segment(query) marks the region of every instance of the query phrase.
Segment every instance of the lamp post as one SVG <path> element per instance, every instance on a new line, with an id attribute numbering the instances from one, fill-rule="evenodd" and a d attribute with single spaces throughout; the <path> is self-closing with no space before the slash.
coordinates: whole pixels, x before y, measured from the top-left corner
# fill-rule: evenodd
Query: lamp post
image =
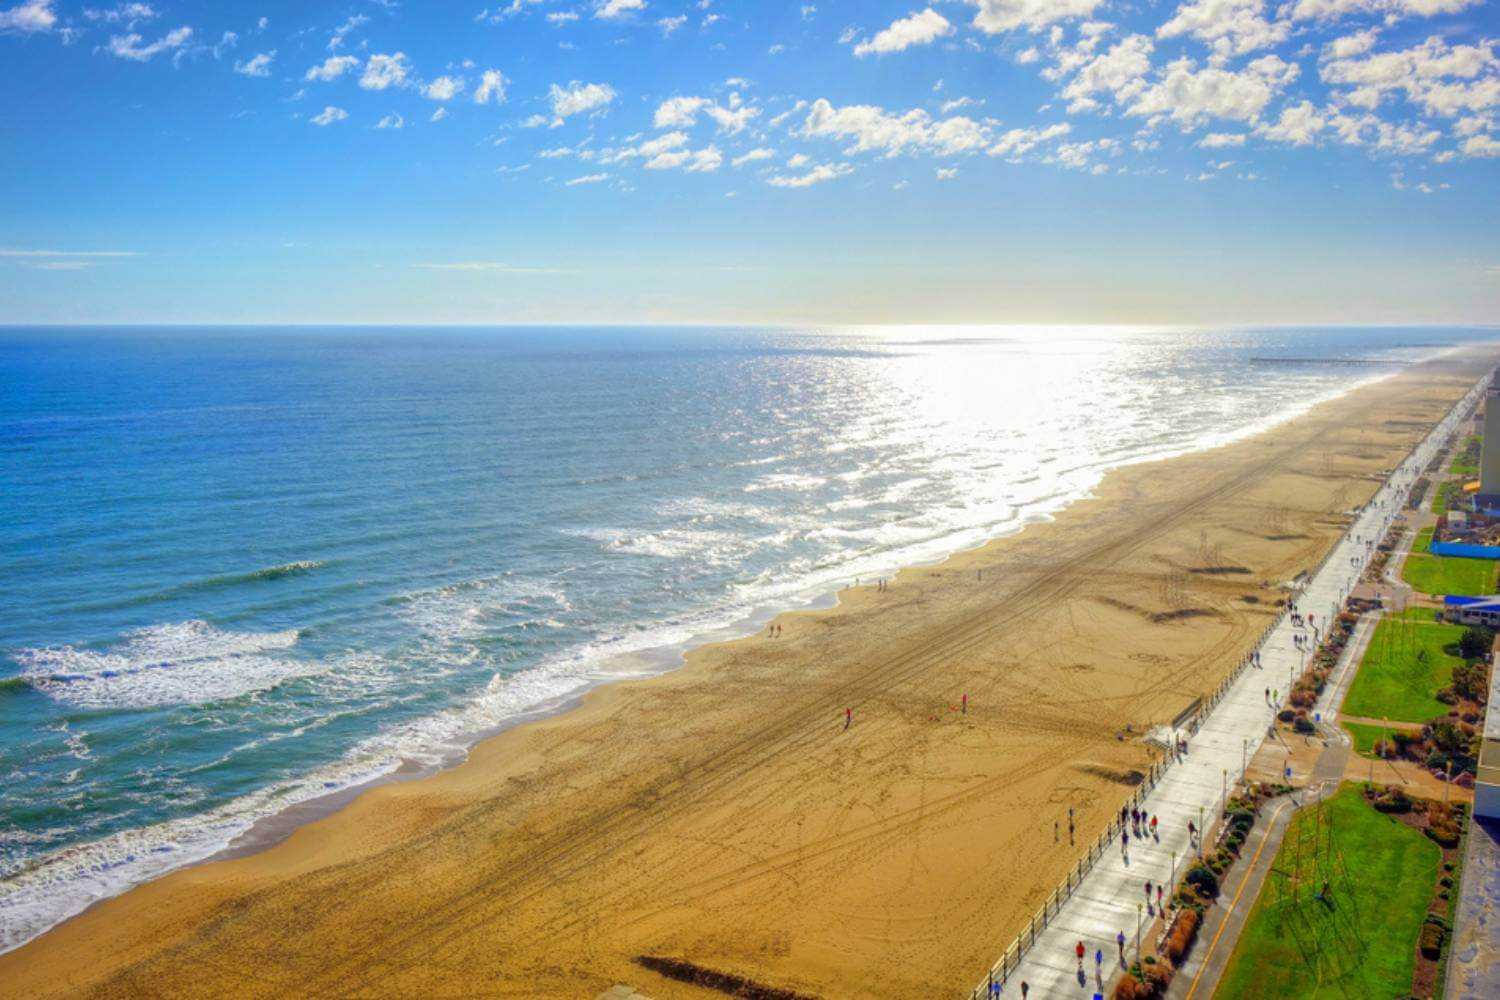
<path id="1" fill-rule="evenodd" d="M 1136 903 L 1137 909 L 1136 948 L 1137 962 L 1143 966 L 1141 951 L 1140 938 L 1142 914 L 1142 903 Z"/>

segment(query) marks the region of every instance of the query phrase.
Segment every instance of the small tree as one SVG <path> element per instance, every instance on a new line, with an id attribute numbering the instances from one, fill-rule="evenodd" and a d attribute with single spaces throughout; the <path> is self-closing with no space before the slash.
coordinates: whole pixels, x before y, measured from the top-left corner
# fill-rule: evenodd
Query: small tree
<path id="1" fill-rule="evenodd" d="M 1488 655 L 1493 645 L 1495 637 L 1494 631 L 1486 627 L 1478 626 L 1472 626 L 1465 629 L 1459 642 L 1459 653 L 1465 660 L 1475 660 L 1483 658 Z"/>

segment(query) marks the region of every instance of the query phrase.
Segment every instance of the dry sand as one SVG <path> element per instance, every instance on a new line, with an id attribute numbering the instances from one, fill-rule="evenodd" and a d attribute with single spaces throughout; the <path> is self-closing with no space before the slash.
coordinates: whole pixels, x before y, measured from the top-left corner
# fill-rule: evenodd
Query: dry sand
<path id="1" fill-rule="evenodd" d="M 936 997 L 967 991 L 1080 854 L 1067 845 L 1066 808 L 1076 807 L 1079 845 L 1094 837 L 1128 792 L 1129 773 L 1148 764 L 1149 749 L 1119 732 L 1171 718 L 1225 674 L 1270 620 L 1279 582 L 1315 565 L 1345 522 L 1343 512 L 1369 498 L 1380 479 L 1495 359 L 1471 353 L 1362 388 L 1253 440 L 1109 474 L 1095 495 L 1056 518 L 929 568 L 905 570 L 887 591 L 846 590 L 837 609 L 782 616 L 784 638 L 755 637 L 698 649 L 676 673 L 596 690 L 579 709 L 502 734 L 478 747 L 467 764 L 433 778 L 380 787 L 259 855 L 187 869 L 100 905 L 0 960 L 0 995 L 287 995 L 590 997 L 623 982 L 653 997 L 722 996 L 664 978 L 632 961 L 639 955 L 675 957 L 781 988 L 825 996 Z"/>

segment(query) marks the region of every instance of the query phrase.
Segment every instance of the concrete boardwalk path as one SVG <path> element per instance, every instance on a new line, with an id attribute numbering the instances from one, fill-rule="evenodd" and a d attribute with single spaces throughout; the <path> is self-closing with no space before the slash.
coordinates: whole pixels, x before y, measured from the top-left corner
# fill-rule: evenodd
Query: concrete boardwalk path
<path id="1" fill-rule="evenodd" d="M 1131 839 L 1128 854 L 1122 849 L 1119 836 L 1033 936 L 1028 931 L 1018 964 L 992 970 L 989 978 L 1001 984 L 1002 996 L 1019 996 L 1021 982 L 1029 983 L 1029 997 L 1088 998 L 1103 992 L 1122 968 L 1116 935 L 1124 933 L 1126 961 L 1136 960 L 1138 927 L 1143 947 L 1152 915 L 1146 911 L 1145 883 L 1171 885 L 1197 849 L 1189 840 L 1188 825 L 1216 827 L 1226 788 L 1231 795 L 1246 763 L 1268 737 L 1276 709 L 1264 695 L 1267 687 L 1279 692 L 1277 700 L 1284 702 L 1294 678 L 1302 671 L 1313 643 L 1313 628 L 1294 626 L 1289 615 L 1282 616 L 1260 645 L 1260 666 L 1244 669 L 1196 731 L 1190 738 L 1188 753 L 1172 764 L 1143 800 L 1142 809 L 1158 818 L 1158 838 Z M 1298 609 L 1322 635 L 1331 616 L 1357 581 L 1373 549 L 1403 505 L 1413 483 L 1444 442 L 1479 391 L 1476 386 L 1392 474 L 1351 525 L 1295 600 Z M 983 997 L 990 986 L 988 978 L 974 989 L 973 997 Z M 1081 940 L 1087 953 L 1081 968 L 1074 951 Z M 1096 970 L 1095 951 L 1103 951 L 1104 963 Z M 1306 649 L 1298 649 L 1295 639 L 1306 635 Z"/>

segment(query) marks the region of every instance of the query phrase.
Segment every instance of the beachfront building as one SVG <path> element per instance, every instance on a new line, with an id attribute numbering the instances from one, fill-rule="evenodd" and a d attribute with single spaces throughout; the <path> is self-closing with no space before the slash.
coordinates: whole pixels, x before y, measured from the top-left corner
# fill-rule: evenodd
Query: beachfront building
<path id="1" fill-rule="evenodd" d="M 1500 506 L 1500 371 L 1496 371 L 1487 390 L 1484 401 L 1484 427 L 1479 468 L 1480 474 L 1479 480 L 1480 484 L 1477 499 L 1481 508 L 1491 508 Z"/>
<path id="2" fill-rule="evenodd" d="M 1494 595 L 1477 597 L 1469 596 L 1447 595 L 1444 599 L 1444 618 L 1452 623 L 1500 629 L 1500 595 Z"/>
<path id="3" fill-rule="evenodd" d="M 1500 708 L 1496 707 L 1500 699 L 1500 669 L 1492 668 L 1491 683 L 1474 789 L 1474 814 L 1479 817 L 1500 820 Z"/>

